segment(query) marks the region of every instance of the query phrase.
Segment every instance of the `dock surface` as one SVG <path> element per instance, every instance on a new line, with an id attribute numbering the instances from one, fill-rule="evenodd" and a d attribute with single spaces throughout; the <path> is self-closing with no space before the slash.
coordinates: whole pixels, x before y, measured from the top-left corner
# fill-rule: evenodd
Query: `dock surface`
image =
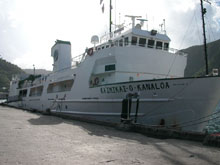
<path id="1" fill-rule="evenodd" d="M 56 164 L 99 165 L 103 164 L 112 165 L 140 165 L 144 164 L 151 165 L 157 165 L 161 164 L 166 165 L 174 164 L 183 165 L 187 164 L 200 165 L 220 165 L 220 149 L 202 145 L 201 143 L 183 140 L 167 139 L 161 140 L 148 137 L 137 133 L 120 131 L 113 128 L 104 126 L 66 119 L 34 113 L 12 108 L 0 106 L 0 165 L 33 165 Z"/>

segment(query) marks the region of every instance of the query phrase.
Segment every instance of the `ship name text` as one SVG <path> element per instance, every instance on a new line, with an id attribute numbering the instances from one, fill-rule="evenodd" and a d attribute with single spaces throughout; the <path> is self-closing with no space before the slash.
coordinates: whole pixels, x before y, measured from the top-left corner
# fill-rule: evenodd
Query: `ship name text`
<path id="1" fill-rule="evenodd" d="M 102 94 L 118 93 L 122 93 L 138 91 L 156 90 L 166 89 L 170 88 L 170 86 L 168 82 L 161 82 L 159 83 L 152 83 L 140 84 L 124 85 L 115 86 L 107 87 L 101 87 L 100 90 Z"/>

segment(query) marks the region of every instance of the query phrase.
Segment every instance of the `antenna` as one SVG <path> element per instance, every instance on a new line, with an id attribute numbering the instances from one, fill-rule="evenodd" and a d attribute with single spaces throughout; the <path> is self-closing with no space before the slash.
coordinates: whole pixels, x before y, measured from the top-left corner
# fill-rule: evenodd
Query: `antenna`
<path id="1" fill-rule="evenodd" d="M 116 4 L 116 0 L 115 0 L 114 4 L 115 2 L 115 31 L 116 29 L 117 21 L 116 23 L 117 17 L 116 19 L 117 15 L 117 11 Z"/>
<path id="2" fill-rule="evenodd" d="M 33 63 L 33 73 L 35 77 L 35 65 Z"/>
<path id="3" fill-rule="evenodd" d="M 141 16 L 135 16 L 129 15 L 125 15 L 125 17 L 127 17 L 131 18 L 132 22 L 132 28 L 136 27 L 135 26 L 135 19 L 137 18 L 141 18 Z"/>
<path id="4" fill-rule="evenodd" d="M 206 13 L 206 8 L 203 7 L 203 0 L 201 0 L 200 0 L 201 4 L 201 8 L 202 20 L 203 33 L 204 41 L 204 47 L 205 59 L 206 71 L 206 75 L 208 75 L 208 60 L 207 47 L 206 38 L 205 27 L 205 23 L 204 16 Z M 211 4 L 208 0 L 204 0 L 204 1 L 210 4 Z"/>
<path id="5" fill-rule="evenodd" d="M 163 33 L 166 34 L 165 25 L 165 19 L 163 19 L 163 23 L 158 25 L 161 27 L 161 32 L 165 32 Z"/>
<path id="6" fill-rule="evenodd" d="M 209 2 L 209 0 L 203 0 L 206 2 L 210 4 L 211 6 L 211 2 Z"/>
<path id="7" fill-rule="evenodd" d="M 146 25 L 147 31 L 148 29 L 148 23 L 147 21 Z M 146 20 L 148 20 L 147 13 L 146 15 Z"/>
<path id="8" fill-rule="evenodd" d="M 161 33 L 163 30 L 163 23 L 158 25 L 160 26 L 161 29 Z"/>
<path id="9" fill-rule="evenodd" d="M 110 3 L 109 9 L 110 13 L 109 14 L 109 28 L 110 38 L 111 36 L 111 32 L 112 32 L 111 28 L 112 24 L 112 0 L 110 0 L 110 1 L 109 5 Z"/>
<path id="10" fill-rule="evenodd" d="M 166 30 L 165 23 L 165 19 L 163 19 L 164 31 L 165 35 L 166 34 Z"/>

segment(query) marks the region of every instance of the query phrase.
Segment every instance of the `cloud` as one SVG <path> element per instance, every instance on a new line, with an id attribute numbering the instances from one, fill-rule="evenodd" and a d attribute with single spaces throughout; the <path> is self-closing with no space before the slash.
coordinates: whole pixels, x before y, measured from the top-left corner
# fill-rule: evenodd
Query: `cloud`
<path id="1" fill-rule="evenodd" d="M 0 53 L 1 53 L 3 58 L 5 58 L 10 61 L 12 61 L 17 54 L 20 55 L 25 51 L 27 47 L 26 48 L 25 42 L 26 44 L 25 34 L 21 26 L 16 24 L 16 21 L 12 18 L 10 14 L 12 7 L 13 9 L 13 4 L 9 3 L 14 1 L 1 1 L 0 6 L 1 4 L 0 19 L 0 37 L 1 35 L 0 42 Z"/>
<path id="2" fill-rule="evenodd" d="M 91 46 L 90 39 L 92 35 L 102 35 L 108 30 L 109 16 L 107 11 L 103 15 L 98 1 L 83 0 L 77 1 L 69 0 L 0 0 L 0 8 L 0 54 L 6 59 L 18 65 L 23 68 L 32 68 L 34 63 L 37 68 L 52 69 L 50 53 L 50 49 L 56 39 L 67 40 L 72 42 L 72 55 L 75 56 L 83 52 L 85 48 Z M 199 0 L 156 0 L 152 1 L 140 0 L 117 0 L 115 5 L 115 1 L 113 1 L 113 23 L 121 23 L 125 21 L 127 25 L 130 20 L 124 17 L 124 15 L 140 15 L 149 19 L 148 24 L 149 30 L 153 28 L 159 30 L 159 26 L 166 18 L 166 27 L 167 33 L 172 40 L 171 46 L 175 48 L 183 48 L 197 44 L 202 44 L 201 17 Z M 205 4 L 207 9 L 206 20 L 208 36 L 209 41 L 220 38 L 220 20 L 220 3 L 217 1 L 211 5 Z M 108 1 L 103 1 L 107 4 Z"/>

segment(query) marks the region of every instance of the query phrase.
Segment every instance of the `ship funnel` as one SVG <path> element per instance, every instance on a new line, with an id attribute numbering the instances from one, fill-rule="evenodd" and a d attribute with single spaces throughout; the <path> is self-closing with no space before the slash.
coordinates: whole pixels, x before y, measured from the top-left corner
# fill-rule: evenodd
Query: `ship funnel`
<path id="1" fill-rule="evenodd" d="M 56 72 L 61 70 L 66 69 L 71 67 L 71 63 L 72 59 L 71 54 L 71 43 L 69 41 L 65 41 L 57 40 L 56 41 L 54 45 L 51 49 L 51 55 L 53 58 L 53 71 Z"/>

